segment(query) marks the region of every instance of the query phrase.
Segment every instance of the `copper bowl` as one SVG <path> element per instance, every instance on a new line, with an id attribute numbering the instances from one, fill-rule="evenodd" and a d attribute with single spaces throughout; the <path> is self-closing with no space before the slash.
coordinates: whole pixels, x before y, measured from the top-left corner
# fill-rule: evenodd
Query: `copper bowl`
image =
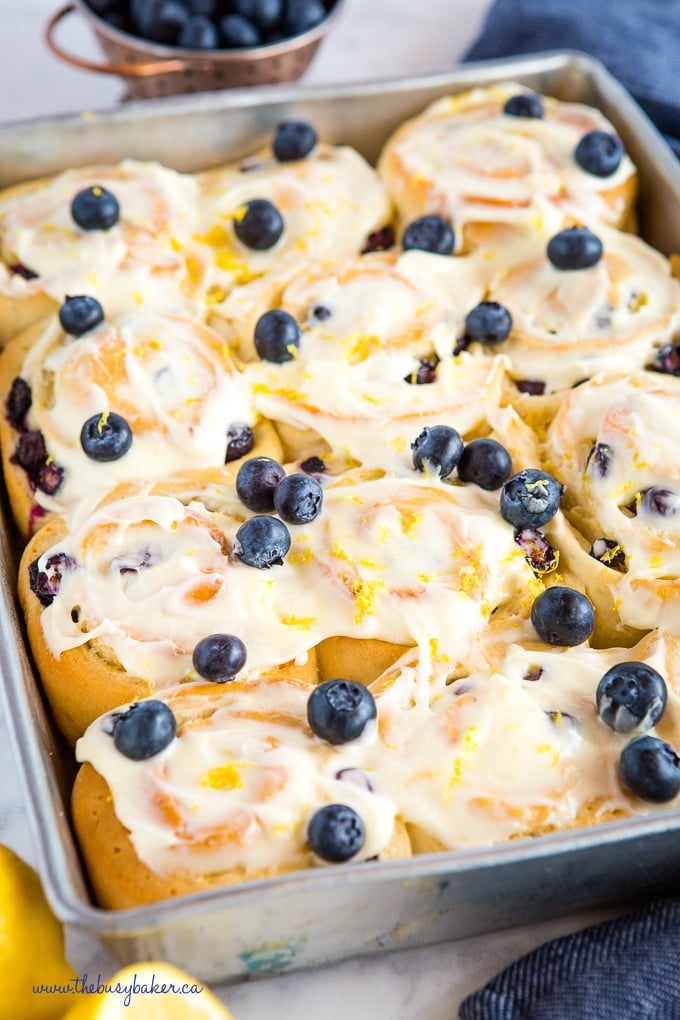
<path id="1" fill-rule="evenodd" d="M 251 48 L 209 50 L 190 50 L 156 44 L 114 28 L 91 10 L 83 0 L 74 0 L 58 10 L 49 20 L 45 29 L 45 39 L 50 50 L 63 61 L 77 68 L 124 77 L 127 87 L 126 99 L 142 99 L 252 85 L 272 84 L 297 80 L 305 71 L 323 40 L 337 19 L 346 0 L 324 0 L 329 14 L 315 27 L 296 36 L 274 43 Z M 89 23 L 109 63 L 100 63 L 69 54 L 56 40 L 56 27 L 72 12 L 77 12 Z"/>

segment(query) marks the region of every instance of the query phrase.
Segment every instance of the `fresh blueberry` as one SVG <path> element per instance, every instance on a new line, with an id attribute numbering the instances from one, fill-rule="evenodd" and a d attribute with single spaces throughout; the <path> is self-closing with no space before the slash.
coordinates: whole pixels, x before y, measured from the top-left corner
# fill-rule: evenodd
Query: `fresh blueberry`
<path id="1" fill-rule="evenodd" d="M 602 479 L 607 475 L 613 454 L 611 449 L 607 444 L 597 443 L 590 450 L 586 463 L 586 471 L 592 476 Z"/>
<path id="2" fill-rule="evenodd" d="M 612 569 L 622 572 L 626 572 L 626 561 L 625 552 L 620 543 L 615 540 L 604 538 L 593 540 L 589 554 L 599 562 Z"/>
<path id="3" fill-rule="evenodd" d="M 120 6 L 119 0 L 87 0 L 88 5 L 97 15 L 104 16 L 114 9 Z"/>
<path id="4" fill-rule="evenodd" d="M 293 36 L 309 30 L 325 19 L 326 11 L 320 0 L 288 0 L 283 23 L 283 30 L 286 36 Z"/>
<path id="5" fill-rule="evenodd" d="M 558 510 L 563 489 L 560 483 L 547 473 L 537 469 L 528 468 L 512 476 L 503 486 L 500 499 L 500 512 L 504 519 L 518 529 L 529 527 L 541 527 L 554 517 Z"/>
<path id="6" fill-rule="evenodd" d="M 246 564 L 259 569 L 268 569 L 272 566 L 281 564 L 291 545 L 291 537 L 286 525 L 276 518 L 264 515 L 250 518 L 237 530 L 233 547 L 234 555 Z"/>
<path id="7" fill-rule="evenodd" d="M 501 343 L 507 339 L 512 329 L 512 319 L 508 310 L 502 305 L 493 301 L 484 301 L 479 304 L 468 313 L 465 322 L 465 334 L 467 339 L 493 345 Z"/>
<path id="8" fill-rule="evenodd" d="M 255 439 L 252 429 L 247 424 L 240 422 L 232 422 L 229 426 L 227 433 L 227 447 L 225 459 L 226 463 L 239 459 L 251 451 L 255 443 Z"/>
<path id="9" fill-rule="evenodd" d="M 318 136 L 313 126 L 306 121 L 298 120 L 283 121 L 277 126 L 273 143 L 273 152 L 276 159 L 280 162 L 287 162 L 300 160 L 309 155 L 317 144 Z"/>
<path id="10" fill-rule="evenodd" d="M 186 6 L 180 0 L 139 0 L 131 5 L 131 12 L 132 22 L 137 34 L 150 41 L 162 44 L 172 45 L 176 44 L 180 33 L 189 16 Z"/>
<path id="11" fill-rule="evenodd" d="M 219 21 L 219 31 L 223 46 L 230 48 L 250 48 L 259 46 L 262 42 L 262 35 L 256 26 L 249 20 L 238 14 L 228 14 Z"/>
<path id="12" fill-rule="evenodd" d="M 58 593 L 64 574 L 74 569 L 76 565 L 75 560 L 69 555 L 65 553 L 55 553 L 47 559 L 43 569 L 39 570 L 39 559 L 33 560 L 28 566 L 29 584 L 31 589 L 44 607 L 51 604 Z"/>
<path id="13" fill-rule="evenodd" d="M 212 19 L 217 18 L 220 2 L 220 0 L 183 0 L 190 14 L 196 16 L 203 16 Z"/>
<path id="14" fill-rule="evenodd" d="M 110 26 L 121 31 L 127 32 L 131 32 L 131 25 L 128 17 L 124 9 L 114 8 L 107 12 L 103 17 Z"/>
<path id="15" fill-rule="evenodd" d="M 34 474 L 47 459 L 47 451 L 42 432 L 38 430 L 28 430 L 17 437 L 13 461 L 30 474 Z"/>
<path id="16" fill-rule="evenodd" d="M 317 518 L 321 512 L 323 500 L 323 492 L 319 482 L 306 474 L 292 474 L 283 478 L 276 488 L 274 495 L 274 507 L 277 513 L 286 523 L 294 525 L 306 524 Z"/>
<path id="17" fill-rule="evenodd" d="M 22 377 L 16 377 L 13 381 L 7 399 L 6 397 L 5 408 L 8 420 L 15 429 L 23 428 L 26 415 L 30 409 L 32 402 L 32 396 L 29 384 Z"/>
<path id="18" fill-rule="evenodd" d="M 120 212 L 119 204 L 115 196 L 108 190 L 98 185 L 93 185 L 77 193 L 71 204 L 71 215 L 78 226 L 87 231 L 102 231 L 110 229 L 118 223 Z"/>
<path id="19" fill-rule="evenodd" d="M 283 363 L 294 359 L 300 344 L 301 332 L 297 322 L 291 315 L 282 309 L 272 309 L 261 316 L 256 323 L 254 335 L 254 344 L 259 357 L 263 360 L 275 363 Z"/>
<path id="20" fill-rule="evenodd" d="M 283 467 L 276 461 L 268 457 L 261 456 L 247 459 L 239 468 L 236 479 L 236 493 L 247 508 L 257 513 L 266 513 L 274 510 L 274 495 L 277 487 L 286 476 Z"/>
<path id="21" fill-rule="evenodd" d="M 195 15 L 188 18 L 183 25 L 177 37 L 177 45 L 182 48 L 197 50 L 211 50 L 217 48 L 219 43 L 219 33 L 214 23 L 207 17 L 200 15 Z"/>
<path id="22" fill-rule="evenodd" d="M 448 426 L 435 426 L 424 428 L 412 444 L 414 469 L 425 472 L 425 462 L 438 469 L 440 478 L 446 478 L 451 474 L 457 465 L 462 455 L 464 446 L 462 438 L 456 430 Z"/>
<path id="23" fill-rule="evenodd" d="M 361 684 L 342 679 L 335 679 L 321 683 L 314 688 L 307 702 L 307 717 L 309 725 L 315 735 L 333 744 L 344 744 L 359 738 L 370 721 L 376 718 L 377 713 L 375 701 L 370 691 Z"/>
<path id="24" fill-rule="evenodd" d="M 442 255 L 450 255 L 454 249 L 455 239 L 453 230 L 449 222 L 439 215 L 425 215 L 414 220 L 406 227 L 402 240 L 403 250 L 422 250 Z"/>
<path id="25" fill-rule="evenodd" d="M 308 825 L 307 839 L 311 849 L 320 859 L 330 863 L 341 863 L 347 861 L 358 853 L 364 844 L 365 834 L 363 822 L 357 813 L 348 806 L 340 804 L 329 804 L 315 812 Z"/>
<path id="26" fill-rule="evenodd" d="M 617 171 L 624 154 L 624 149 L 621 141 L 616 135 L 602 131 L 596 130 L 587 134 L 579 141 L 574 153 L 574 159 L 581 168 L 592 175 L 603 178 L 611 176 Z"/>
<path id="27" fill-rule="evenodd" d="M 656 351 L 652 361 L 648 368 L 654 371 L 675 376 L 680 376 L 680 346 L 671 344 L 663 346 Z"/>
<path id="28" fill-rule="evenodd" d="M 207 680 L 219 683 L 223 683 L 233 679 L 237 673 L 243 669 L 246 661 L 246 648 L 242 641 L 236 636 L 227 634 L 214 634 L 201 639 L 194 648 L 192 660 L 193 667 L 200 676 Z"/>
<path id="29" fill-rule="evenodd" d="M 624 786 L 641 799 L 654 803 L 662 803 L 672 800 L 680 791 L 680 758 L 669 744 L 653 736 L 645 735 L 633 740 L 624 747 L 620 757 L 620 775 Z"/>
<path id="30" fill-rule="evenodd" d="M 544 115 L 544 109 L 542 100 L 540 96 L 534 93 L 521 93 L 510 97 L 504 105 L 503 112 L 507 115 L 520 118 L 541 119 Z"/>
<path id="31" fill-rule="evenodd" d="M 279 21 L 283 11 L 283 0 L 231 0 L 231 8 L 233 12 L 247 19 L 264 32 L 270 31 Z"/>
<path id="32" fill-rule="evenodd" d="M 108 462 L 118 460 L 128 452 L 132 444 L 133 436 L 129 425 L 124 418 L 113 412 L 104 412 L 93 416 L 86 421 L 81 430 L 80 439 L 81 445 L 85 453 L 90 459 L 100 462 Z"/>
<path id="33" fill-rule="evenodd" d="M 500 488 L 510 475 L 512 464 L 510 455 L 503 445 L 490 438 L 480 438 L 472 441 L 465 445 L 458 463 L 458 476 L 461 481 L 475 484 L 484 490 L 491 491 Z"/>
<path id="34" fill-rule="evenodd" d="M 394 228 L 388 225 L 370 233 L 360 253 L 365 254 L 380 251 L 384 251 L 388 250 L 394 246 L 396 241 Z"/>
<path id="35" fill-rule="evenodd" d="M 604 723 L 617 733 L 626 734 L 636 730 L 640 733 L 645 732 L 657 723 L 664 713 L 667 699 L 667 691 L 664 679 L 655 669 L 644 663 L 637 661 L 630 661 L 617 664 L 608 670 L 600 680 L 596 693 L 596 701 L 600 717 Z"/>
<path id="36" fill-rule="evenodd" d="M 284 229 L 284 221 L 279 211 L 273 203 L 265 199 L 255 199 L 248 202 L 234 214 L 234 230 L 239 240 L 248 248 L 259 251 L 268 250 L 275 246 L 280 239 Z"/>
<path id="37" fill-rule="evenodd" d="M 589 638 L 594 628 L 595 616 L 592 604 L 586 596 L 574 589 L 562 586 L 556 586 L 547 589 L 536 598 L 533 604 L 531 614 L 531 622 L 542 641 L 555 646 L 577 646 Z"/>
<path id="38" fill-rule="evenodd" d="M 550 239 L 547 246 L 547 255 L 549 260 L 557 269 L 565 271 L 572 270 L 580 270 L 593 267 L 600 261 L 603 253 L 603 247 L 599 238 L 587 228 L 574 226 L 561 231 Z"/>
<path id="39" fill-rule="evenodd" d="M 104 319 L 104 312 L 102 306 L 96 298 L 86 295 L 69 297 L 67 296 L 59 311 L 59 319 L 62 327 L 67 334 L 78 338 L 101 324 Z"/>
<path id="40" fill-rule="evenodd" d="M 430 357 L 420 359 L 419 363 L 417 368 L 404 377 L 404 381 L 411 385 L 428 385 L 436 382 L 437 372 L 437 367 L 440 360 L 436 354 Z"/>
<path id="41" fill-rule="evenodd" d="M 551 572 L 557 568 L 559 561 L 559 552 L 552 547 L 541 531 L 535 528 L 524 528 L 517 532 L 515 540 L 523 551 L 528 562 L 537 575 L 543 575 Z"/>
<path id="42" fill-rule="evenodd" d="M 171 709 L 163 702 L 155 700 L 147 700 L 132 704 L 129 709 L 116 717 L 113 728 L 113 738 L 116 749 L 126 757 L 135 761 L 147 760 L 157 755 L 171 744 L 176 735 L 176 719 Z"/>

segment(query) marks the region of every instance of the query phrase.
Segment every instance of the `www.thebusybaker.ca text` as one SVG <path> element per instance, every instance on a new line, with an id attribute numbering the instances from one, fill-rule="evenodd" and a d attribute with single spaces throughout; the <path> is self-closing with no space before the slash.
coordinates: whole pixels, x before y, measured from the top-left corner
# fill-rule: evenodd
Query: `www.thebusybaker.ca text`
<path id="1" fill-rule="evenodd" d="M 82 976 L 73 978 L 69 982 L 62 984 L 42 985 L 33 985 L 33 994 L 115 994 L 124 996 L 123 1003 L 125 1007 L 129 1006 L 132 996 L 142 994 L 179 994 L 183 995 L 194 994 L 199 994 L 204 990 L 200 984 L 187 982 L 179 984 L 171 982 L 157 982 L 153 973 L 149 980 L 139 981 L 134 973 L 131 983 L 122 984 L 121 982 L 111 983 L 103 981 L 101 974 L 97 974 L 97 981 L 89 980 L 89 975 L 85 972 Z"/>

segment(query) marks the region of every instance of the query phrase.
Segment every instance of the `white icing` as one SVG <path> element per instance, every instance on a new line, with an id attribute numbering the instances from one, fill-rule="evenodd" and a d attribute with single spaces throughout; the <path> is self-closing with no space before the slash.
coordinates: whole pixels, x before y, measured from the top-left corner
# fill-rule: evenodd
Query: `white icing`
<path id="1" fill-rule="evenodd" d="M 629 649 L 594 650 L 581 647 L 565 651 L 509 645 L 492 663 L 447 686 L 441 668 L 432 672 L 426 698 L 421 695 L 418 667 L 411 653 L 373 685 L 379 719 L 354 742 L 333 746 L 313 736 L 306 722 L 306 704 L 311 688 L 285 681 L 238 684 L 202 698 L 200 721 L 181 725 L 191 715 L 191 689 L 162 695 L 178 713 L 180 736 L 154 759 L 137 764 L 115 751 L 107 716 L 94 723 L 77 745 L 77 760 L 91 762 L 111 788 L 117 816 L 128 830 L 140 859 L 161 875 L 184 865 L 200 874 L 242 867 L 249 872 L 303 865 L 308 818 L 326 802 L 346 803 L 358 813 L 366 828 L 366 841 L 357 859 L 365 859 L 384 849 L 399 818 L 449 848 L 483 846 L 528 835 L 656 809 L 631 800 L 618 779 L 618 758 L 626 741 L 600 721 L 594 695 L 603 673 L 616 663 L 638 657 L 663 673 L 677 658 L 673 643 L 658 633 L 637 654 Z M 374 789 L 334 778 L 345 767 L 364 771 Z M 170 801 L 175 820 L 171 825 L 158 811 L 159 794 Z M 668 714 L 680 711 L 680 700 L 669 684 Z"/>
<path id="2" fill-rule="evenodd" d="M 537 380 L 545 381 L 547 392 L 564 389 L 601 371 L 634 371 L 650 362 L 655 346 L 671 341 L 680 328 L 680 283 L 672 277 L 668 260 L 635 236 L 598 225 L 596 232 L 603 244 L 603 258 L 592 268 L 577 270 L 559 270 L 548 261 L 546 250 L 550 234 L 507 245 L 499 244 L 487 249 L 490 279 L 488 295 L 508 308 L 514 322 L 511 336 L 500 348 L 510 359 L 513 378 Z"/>
<path id="3" fill-rule="evenodd" d="M 161 689 L 192 675 L 191 658 L 196 643 L 210 633 L 234 633 L 247 645 L 247 674 L 300 657 L 328 636 L 372 637 L 420 647 L 427 655 L 434 640 L 440 660 L 453 664 L 472 654 L 492 612 L 500 607 L 510 616 L 526 617 L 532 596 L 541 588 L 498 510 L 498 495 L 470 486 L 453 486 L 409 472 L 408 476 L 334 485 L 325 490 L 322 514 L 308 526 L 291 526 L 292 547 L 283 564 L 264 571 L 244 564 L 230 553 L 241 521 L 251 516 L 233 494 L 223 493 L 221 513 L 165 496 L 138 496 L 107 505 L 78 523 L 70 535 L 40 557 L 40 570 L 55 552 L 69 554 L 78 566 L 64 573 L 58 596 L 40 615 L 44 638 L 55 657 L 98 636 L 113 650 L 124 669 Z M 79 606 L 77 623 L 72 618 L 72 606 Z"/>
<path id="4" fill-rule="evenodd" d="M 611 208 L 601 193 L 622 186 L 636 171 L 626 154 L 615 173 L 604 179 L 583 171 L 572 156 L 581 137 L 592 130 L 614 131 L 602 113 L 580 104 L 564 103 L 545 97 L 543 118 L 522 118 L 502 114 L 506 100 L 516 94 L 530 91 L 510 82 L 438 100 L 416 118 L 397 130 L 384 149 L 378 167 L 405 223 L 425 213 L 443 214 L 452 220 L 458 247 L 462 246 L 464 226 L 470 223 L 507 223 L 524 229 L 558 231 L 567 217 L 618 224 L 624 207 L 622 198 Z"/>
<path id="5" fill-rule="evenodd" d="M 36 489 L 34 499 L 47 509 L 62 512 L 90 493 L 109 489 L 120 482 L 171 474 L 186 468 L 217 467 L 225 463 L 228 426 L 235 421 L 253 425 L 256 417 L 241 376 L 235 371 L 223 342 L 210 329 L 188 319 L 140 310 L 107 320 L 78 339 L 63 334 L 55 317 L 27 353 L 20 374 L 32 388 L 33 400 L 26 424 L 41 431 L 50 457 L 65 469 L 63 482 L 53 498 Z M 132 428 L 133 438 L 131 449 L 116 461 L 102 462 L 87 457 L 80 443 L 81 428 L 88 418 L 110 410 L 122 416 Z"/>
<path id="6" fill-rule="evenodd" d="M 602 537 L 618 541 L 625 551 L 627 572 L 625 576 L 611 571 L 615 605 L 623 622 L 637 628 L 665 626 L 677 633 L 680 629 L 680 607 L 677 592 L 680 569 L 680 513 L 662 515 L 649 509 L 637 496 L 653 486 L 677 494 L 680 507 L 680 465 L 677 454 L 677 423 L 680 412 L 680 379 L 643 371 L 631 376 L 599 376 L 567 395 L 547 435 L 546 451 L 560 478 L 567 484 L 570 501 L 589 525 L 591 541 Z M 602 477 L 594 462 L 586 467 L 591 449 L 597 443 L 609 448 L 606 473 Z M 627 508 L 638 502 L 635 517 Z"/>
<path id="7" fill-rule="evenodd" d="M 287 283 L 278 303 L 302 325 L 301 344 L 294 360 L 278 364 L 259 362 L 246 364 L 243 376 L 251 383 L 255 407 L 264 416 L 309 431 L 326 441 L 332 449 L 370 465 L 396 470 L 411 463 L 411 444 L 425 426 L 449 424 L 464 434 L 483 424 L 490 409 L 499 405 L 506 361 L 503 357 L 452 356 L 456 343 L 463 333 L 466 313 L 483 295 L 480 270 L 485 264 L 471 257 L 452 259 L 415 250 L 398 256 L 365 256 L 361 259 L 300 268 Z M 440 358 L 432 384 L 412 385 L 405 380 L 418 371 L 421 358 Z M 235 292 L 227 303 L 236 316 L 238 307 L 248 307 L 247 295 Z M 330 315 L 319 320 L 313 309 L 324 308 Z"/>
<path id="8" fill-rule="evenodd" d="M 355 255 L 360 252 L 370 233 L 385 226 L 391 219 L 391 208 L 384 186 L 368 163 L 353 148 L 321 144 L 305 160 L 279 164 L 266 153 L 239 165 L 252 165 L 252 169 L 241 171 L 238 165 L 196 176 L 202 196 L 198 206 L 197 227 L 193 236 L 195 253 L 205 272 L 205 288 L 218 302 L 236 284 L 241 284 L 270 271 L 308 260 Z M 260 251 L 249 249 L 234 235 L 233 217 L 242 213 L 246 203 L 255 199 L 267 199 L 277 207 L 285 223 L 282 237 L 271 249 Z M 214 312 L 220 314 L 220 305 L 215 303 Z"/>
<path id="9" fill-rule="evenodd" d="M 38 274 L 38 279 L 28 282 L 16 277 L 4 278 L 3 289 L 18 296 L 43 291 L 60 303 L 67 295 L 90 294 L 97 296 L 110 313 L 142 303 L 158 307 L 178 308 L 187 304 L 181 289 L 188 286 L 186 260 L 179 249 L 195 218 L 198 184 L 193 176 L 179 174 L 158 164 L 125 160 L 116 167 L 99 166 L 68 170 L 22 194 L 0 201 L 0 235 L 4 254 Z M 84 230 L 74 222 L 70 210 L 72 200 L 80 190 L 97 184 L 113 192 L 120 205 L 119 222 L 108 230 Z"/>

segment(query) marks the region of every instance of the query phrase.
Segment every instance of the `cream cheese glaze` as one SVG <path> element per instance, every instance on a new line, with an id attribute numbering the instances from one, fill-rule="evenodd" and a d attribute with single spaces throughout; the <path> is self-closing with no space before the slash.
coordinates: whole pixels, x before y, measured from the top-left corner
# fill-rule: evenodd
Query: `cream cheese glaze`
<path id="1" fill-rule="evenodd" d="M 241 563 L 232 553 L 235 533 L 244 519 L 251 516 L 231 491 L 223 491 L 221 511 L 209 511 L 197 501 L 185 505 L 173 496 L 143 495 L 114 502 L 74 521 L 71 533 L 40 557 L 37 568 L 44 569 L 52 554 L 67 554 L 77 566 L 63 573 L 59 593 L 40 615 L 44 641 L 54 656 L 98 638 L 113 651 L 126 672 L 150 681 L 157 690 L 193 676 L 190 656 L 200 638 L 227 630 L 241 638 L 248 652 L 245 676 L 304 656 L 323 639 L 340 635 L 417 645 L 426 659 L 435 643 L 438 658 L 451 669 L 467 656 L 473 658 L 493 611 L 515 634 L 525 634 L 532 600 L 542 588 L 514 540 L 513 529 L 499 516 L 497 495 L 469 486 L 452 486 L 411 472 L 406 477 L 344 478 L 325 489 L 321 516 L 307 526 L 291 527 L 292 547 L 283 564 L 263 571 Z"/>
<path id="2" fill-rule="evenodd" d="M 268 273 L 300 262 L 358 254 L 363 248 L 368 236 L 391 221 L 392 209 L 384 187 L 373 169 L 356 151 L 348 147 L 320 144 L 307 159 L 280 164 L 266 151 L 242 163 L 196 176 L 201 195 L 192 248 L 203 268 L 205 292 L 216 316 L 221 314 L 220 302 L 233 287 Z M 270 250 L 258 251 L 249 249 L 235 236 L 233 218 L 242 213 L 246 203 L 255 199 L 267 199 L 277 207 L 284 221 L 284 231 L 279 241 Z"/>
<path id="3" fill-rule="evenodd" d="M 220 690 L 202 691 L 201 716 L 180 726 L 180 737 L 150 762 L 133 762 L 116 752 L 110 733 L 110 717 L 104 716 L 90 727 L 76 748 L 78 761 L 90 760 L 104 777 L 110 777 L 117 817 L 129 831 L 139 858 L 160 874 L 184 867 L 194 871 L 213 872 L 241 869 L 245 874 L 308 865 L 312 859 L 306 843 L 306 825 L 312 812 L 323 805 L 341 802 L 353 808 L 364 821 L 367 837 L 358 858 L 365 860 L 384 850 L 394 831 L 394 809 L 389 799 L 359 784 L 336 778 L 340 769 L 352 767 L 356 760 L 356 746 L 334 747 L 314 737 L 306 724 L 306 705 L 311 687 L 283 679 L 272 683 L 230 684 Z M 186 703 L 192 691 L 168 692 L 163 697 L 180 716 L 192 714 Z M 374 723 L 365 739 L 369 742 L 378 739 Z"/>
<path id="4" fill-rule="evenodd" d="M 243 374 L 252 387 L 254 405 L 263 416 L 311 433 L 310 441 L 321 439 L 334 451 L 367 464 L 395 470 L 411 461 L 410 445 L 425 425 L 449 424 L 465 434 L 485 423 L 491 408 L 498 407 L 507 361 L 501 356 L 453 356 L 469 308 L 482 298 L 485 262 L 472 257 L 450 259 L 418 250 L 398 255 L 368 255 L 353 260 L 326 262 L 296 270 L 288 279 L 276 303 L 299 322 L 303 333 L 295 359 L 281 364 L 247 363 Z M 268 307 L 260 288 L 253 285 L 235 290 L 224 305 L 237 333 L 252 329 L 255 318 Z M 416 375 L 422 359 L 434 359 L 433 381 L 420 386 L 406 381 Z"/>
<path id="5" fill-rule="evenodd" d="M 510 359 L 513 378 L 539 380 L 546 384 L 546 392 L 562 390 L 601 371 L 635 371 L 650 362 L 656 347 L 670 342 L 680 329 L 680 283 L 672 277 L 670 261 L 636 236 L 599 226 L 595 230 L 603 245 L 603 257 L 591 269 L 559 270 L 547 258 L 546 250 L 550 235 L 538 234 L 521 242 L 492 245 L 484 249 L 490 278 L 487 297 L 506 306 L 514 320 L 510 339 L 499 347 Z"/>
<path id="6" fill-rule="evenodd" d="M 394 803 L 396 812 L 413 828 L 414 849 L 425 835 L 447 849 L 490 845 L 510 839 L 604 821 L 645 809 L 624 791 L 618 777 L 618 759 L 626 740 L 601 723 L 595 705 L 595 691 L 603 673 L 615 663 L 637 658 L 649 663 L 669 679 L 668 721 L 677 728 L 680 699 L 671 685 L 677 681 L 677 641 L 660 633 L 645 640 L 635 649 L 596 650 L 583 647 L 558 650 L 539 645 L 524 647 L 515 643 L 504 647 L 491 657 L 490 664 L 448 685 L 432 684 L 429 705 L 408 696 L 415 680 L 406 668 L 378 699 L 381 744 L 366 747 L 367 758 L 359 762 L 374 779 L 374 786 Z"/>
<path id="7" fill-rule="evenodd" d="M 42 432 L 49 456 L 64 468 L 64 479 L 56 494 L 50 497 L 36 488 L 34 500 L 50 511 L 64 512 L 85 496 L 111 488 L 120 482 L 171 475 L 185 468 L 217 467 L 225 463 L 228 427 L 235 421 L 253 425 L 257 418 L 246 388 L 219 335 L 194 320 L 141 309 L 110 318 L 78 339 L 64 335 L 55 317 L 28 351 L 19 375 L 30 385 L 33 397 L 26 424 Z M 101 462 L 87 457 L 80 444 L 81 427 L 91 416 L 111 411 L 123 416 L 132 429 L 133 441 L 130 450 L 117 461 Z"/>
<path id="8" fill-rule="evenodd" d="M 356 860 L 371 858 L 386 846 L 398 818 L 407 822 L 416 850 L 426 838 L 447 849 L 479 846 L 652 810 L 625 793 L 618 777 L 618 758 L 627 740 L 601 723 L 595 704 L 595 689 L 606 669 L 631 657 L 646 662 L 668 676 L 669 702 L 661 728 L 678 727 L 680 700 L 674 688 L 677 676 L 677 641 L 658 631 L 633 650 L 507 646 L 490 664 L 448 685 L 441 665 L 432 672 L 426 700 L 419 696 L 418 667 L 411 652 L 372 686 L 379 717 L 353 742 L 335 747 L 312 735 L 305 718 L 310 687 L 289 681 L 236 683 L 206 696 L 197 720 L 190 723 L 192 690 L 168 691 L 162 696 L 178 714 L 179 736 L 161 753 L 147 762 L 132 762 L 116 751 L 111 735 L 111 716 L 104 716 L 91 725 L 76 747 L 77 760 L 90 762 L 109 785 L 118 818 L 127 829 L 140 859 L 160 875 L 184 866 L 199 874 L 241 868 L 249 872 L 305 865 L 305 830 L 312 813 L 326 803 L 346 803 L 361 815 L 367 838 Z M 371 784 L 350 782 L 337 776 L 344 769 L 359 769 Z"/>
<path id="9" fill-rule="evenodd" d="M 511 117 L 502 112 L 509 97 L 530 91 L 521 85 L 505 83 L 438 100 L 417 117 L 401 126 L 387 142 L 377 166 L 404 223 L 428 212 L 443 215 L 451 219 L 458 247 L 464 246 L 464 228 L 471 223 L 507 223 L 525 230 L 558 231 L 569 217 L 588 222 L 602 221 L 618 226 L 626 211 L 626 197 L 619 193 L 635 174 L 635 168 L 626 154 L 614 174 L 604 179 L 583 171 L 572 156 L 582 135 L 595 130 L 613 132 L 612 126 L 600 112 L 583 105 L 544 98 L 544 118 Z"/>
<path id="10" fill-rule="evenodd" d="M 642 372 L 627 376 L 601 375 L 566 395 L 546 438 L 546 456 L 556 475 L 566 484 L 568 513 L 591 542 L 602 537 L 619 542 L 625 554 L 627 572 L 623 575 L 611 571 L 611 585 L 618 612 L 623 622 L 638 629 L 662 625 L 680 634 L 680 604 L 677 592 L 680 573 L 680 464 L 677 451 L 677 423 L 680 412 L 680 379 L 651 372 Z M 660 502 L 643 495 L 651 490 L 661 492 Z M 602 456 L 590 455 L 598 443 Z"/>
<path id="11" fill-rule="evenodd" d="M 2 268 L 0 286 L 5 293 L 19 297 L 43 290 L 61 304 L 66 295 L 91 294 L 103 299 L 110 311 L 133 307 L 139 303 L 176 309 L 187 303 L 182 291 L 191 292 L 191 268 L 181 250 L 195 220 L 199 189 L 195 177 L 178 173 L 156 163 L 126 160 L 115 166 L 97 166 L 68 170 L 17 195 L 0 196 L 0 249 L 5 263 L 19 263 L 38 274 L 38 278 L 28 282 Z M 80 189 L 99 184 L 113 193 L 120 204 L 120 221 L 108 230 L 83 230 L 74 221 L 69 210 L 73 199 Z"/>

